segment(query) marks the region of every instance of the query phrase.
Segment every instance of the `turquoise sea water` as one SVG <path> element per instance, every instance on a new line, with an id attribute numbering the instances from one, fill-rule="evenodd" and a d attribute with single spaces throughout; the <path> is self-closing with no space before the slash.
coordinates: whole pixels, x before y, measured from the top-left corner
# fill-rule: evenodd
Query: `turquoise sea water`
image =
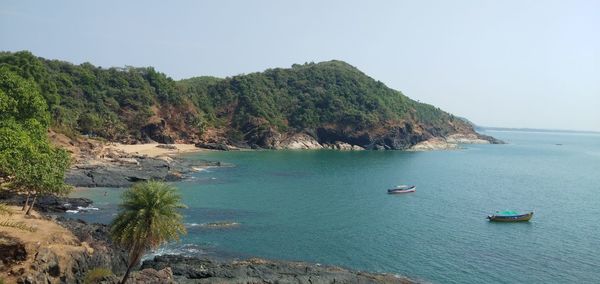
<path id="1" fill-rule="evenodd" d="M 360 270 L 395 273 L 435 283 L 600 283 L 600 135 L 490 131 L 485 133 L 507 141 L 508 145 L 465 145 L 463 150 L 409 153 L 396 151 L 378 152 L 295 151 L 215 152 L 188 155 L 189 159 L 206 159 L 222 161 L 234 166 L 210 169 L 193 174 L 192 180 L 176 183 L 189 207 L 184 212 L 189 234 L 178 244 L 169 245 L 161 251 L 204 255 L 244 257 L 251 256 L 332 264 Z M 119 194 L 117 189 L 82 190 L 74 194 L 93 198 L 101 211 L 77 215 L 89 220 L 108 222 L 112 217 Z M 491 224 L 484 218 L 489 214 L 504 209 L 535 210 L 531 223 Z M 388 195 L 385 189 L 400 184 L 417 184 L 416 194 Z M 217 229 L 203 226 L 206 222 L 235 221 L 239 226 Z"/>

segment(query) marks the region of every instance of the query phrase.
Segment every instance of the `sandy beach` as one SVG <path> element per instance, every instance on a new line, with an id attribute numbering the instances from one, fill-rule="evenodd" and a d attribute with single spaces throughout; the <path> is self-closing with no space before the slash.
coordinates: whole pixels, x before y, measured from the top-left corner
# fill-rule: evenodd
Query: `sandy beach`
<path id="1" fill-rule="evenodd" d="M 176 155 L 186 153 L 198 152 L 207 150 L 196 147 L 194 144 L 168 144 L 168 148 L 172 146 L 176 149 L 171 149 L 159 147 L 156 146 L 161 145 L 167 145 L 158 143 L 140 144 L 131 145 L 116 143 L 111 143 L 104 146 L 104 150 L 115 150 L 124 152 L 128 154 L 134 154 L 145 155 L 151 157 L 156 157 L 170 155 Z"/>

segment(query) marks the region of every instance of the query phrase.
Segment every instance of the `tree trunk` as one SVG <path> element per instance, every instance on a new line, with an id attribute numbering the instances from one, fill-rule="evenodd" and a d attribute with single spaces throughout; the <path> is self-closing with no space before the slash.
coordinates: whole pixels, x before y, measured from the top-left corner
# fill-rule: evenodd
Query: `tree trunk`
<path id="1" fill-rule="evenodd" d="M 21 210 L 23 211 L 27 208 L 29 201 L 30 196 L 30 192 L 28 190 L 27 193 L 26 201 Z"/>
<path id="2" fill-rule="evenodd" d="M 30 212 L 34 205 L 37 197 L 37 193 L 36 196 L 35 194 L 31 204 L 28 209 L 26 213 L 26 215 L 30 215 Z"/>
<path id="3" fill-rule="evenodd" d="M 131 263 L 129 266 L 128 264 L 127 270 L 123 278 L 120 283 L 121 284 L 125 284 L 127 279 L 128 279 L 129 275 L 133 265 Z"/>
<path id="4" fill-rule="evenodd" d="M 135 251 L 138 250 L 134 247 L 133 251 L 131 253 L 135 254 L 130 258 L 130 262 L 128 266 L 125 274 L 123 278 L 120 283 L 121 284 L 125 284 L 128 278 L 132 268 L 138 263 L 142 255 L 143 251 Z"/>

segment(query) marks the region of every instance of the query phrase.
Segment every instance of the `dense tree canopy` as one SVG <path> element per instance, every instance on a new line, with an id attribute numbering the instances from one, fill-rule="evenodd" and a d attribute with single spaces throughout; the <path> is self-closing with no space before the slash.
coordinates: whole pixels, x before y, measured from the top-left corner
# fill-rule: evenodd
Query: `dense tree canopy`
<path id="1" fill-rule="evenodd" d="M 63 194 L 69 189 L 64 183 L 64 173 L 71 159 L 66 151 L 50 146 L 47 136 L 49 117 L 44 99 L 40 94 L 37 87 L 33 81 L 26 80 L 5 67 L 0 67 L 0 176 L 14 188 L 29 192 Z"/>
<path id="2" fill-rule="evenodd" d="M 424 126 L 439 135 L 451 134 L 458 127 L 469 128 L 464 122 L 433 106 L 417 102 L 371 78 L 352 66 L 342 61 L 331 61 L 318 63 L 296 64 L 289 68 L 270 69 L 263 72 L 234 76 L 223 79 L 212 77 L 199 77 L 176 81 L 151 68 L 101 68 L 88 63 L 76 65 L 61 61 L 38 58 L 28 52 L 0 53 L 0 66 L 4 66 L 21 76 L 35 81 L 47 103 L 51 117 L 50 124 L 56 130 L 66 133 L 78 133 L 101 137 L 115 141 L 132 142 L 149 138 L 163 142 L 165 136 L 191 141 L 200 138 L 207 129 L 212 129 L 232 140 L 247 140 L 250 133 L 273 130 L 282 133 L 309 132 L 321 127 L 333 127 L 350 129 L 358 131 L 407 122 Z"/>
<path id="3" fill-rule="evenodd" d="M 291 68 L 270 69 L 263 72 L 236 76 L 224 79 L 219 79 L 208 77 L 198 77 L 180 81 L 179 85 L 190 93 L 196 104 L 207 116 L 209 123 L 218 124 L 230 120 L 232 128 L 245 132 L 248 122 L 261 121 L 263 126 L 275 127 L 280 131 L 300 131 L 325 126 L 349 127 L 356 130 L 367 129 L 399 121 L 412 121 L 439 129 L 441 133 L 453 131 L 450 123 L 463 124 L 451 115 L 433 106 L 417 102 L 371 78 L 352 66 L 342 61 L 329 61 L 318 63 L 296 64 Z"/>
<path id="4" fill-rule="evenodd" d="M 28 52 L 11 53 L 0 53 L 0 66 L 4 66 L 25 78 L 34 80 L 39 86 L 39 90 L 47 102 L 52 120 L 52 128 L 67 133 L 79 133 L 102 137 L 112 140 L 124 139 L 130 137 L 137 139 L 142 138 L 141 129 L 149 123 L 158 122 L 164 117 L 168 122 L 183 124 L 193 122 L 195 118 L 195 112 L 172 111 L 172 109 L 183 109 L 188 101 L 177 88 L 173 80 L 151 68 L 132 68 L 134 67 L 104 69 L 88 63 L 76 65 L 56 60 L 47 60 L 36 57 Z M 180 113 L 175 117 L 168 117 L 172 113 Z"/>

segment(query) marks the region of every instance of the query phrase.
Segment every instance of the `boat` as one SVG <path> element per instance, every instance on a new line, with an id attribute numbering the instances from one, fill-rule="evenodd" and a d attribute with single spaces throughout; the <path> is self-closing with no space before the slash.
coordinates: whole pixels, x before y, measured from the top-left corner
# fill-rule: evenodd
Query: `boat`
<path id="1" fill-rule="evenodd" d="M 516 211 L 510 210 L 506 211 L 498 211 L 494 214 L 487 217 L 488 221 L 499 222 L 525 222 L 529 221 L 532 217 L 533 216 L 533 212 L 532 211 L 525 213 L 521 213 Z"/>
<path id="2" fill-rule="evenodd" d="M 394 188 L 390 189 L 387 190 L 388 194 L 397 194 L 415 192 L 416 190 L 416 186 L 414 185 L 399 185 Z"/>

